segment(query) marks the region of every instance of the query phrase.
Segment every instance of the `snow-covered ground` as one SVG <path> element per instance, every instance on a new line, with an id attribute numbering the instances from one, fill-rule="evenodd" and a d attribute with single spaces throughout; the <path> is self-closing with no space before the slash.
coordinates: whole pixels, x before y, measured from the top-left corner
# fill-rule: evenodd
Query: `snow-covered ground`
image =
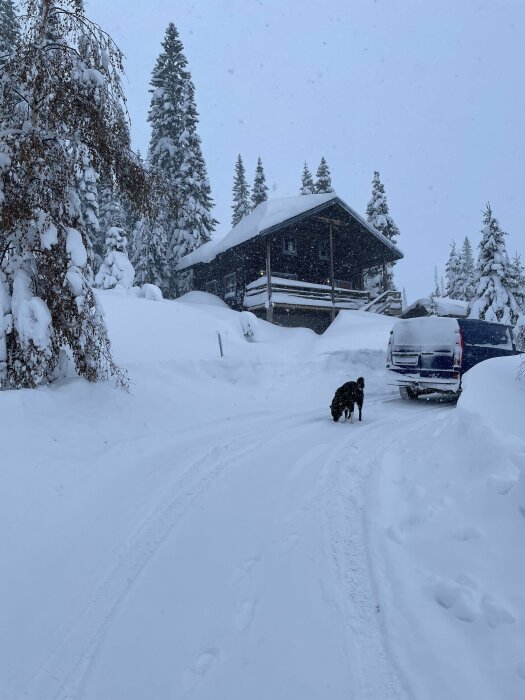
<path id="1" fill-rule="evenodd" d="M 516 381 L 518 360 L 492 360 L 471 370 L 459 406 L 437 401 L 402 402 L 386 383 L 383 367 L 391 319 L 363 312 L 344 312 L 322 337 L 303 329 L 282 329 L 257 320 L 252 343 L 243 334 L 251 318 L 232 311 L 211 296 L 195 292 L 176 302 L 130 298 L 116 292 L 101 292 L 117 359 L 130 370 L 131 393 L 74 379 L 44 389 L 0 393 L 2 465 L 0 472 L 0 698 L 127 700 L 191 698 L 221 700 L 353 699 L 358 700 L 521 700 L 525 695 L 525 612 L 523 539 L 525 530 L 525 470 L 525 441 L 520 420 L 525 410 L 525 382 Z M 328 407 L 336 387 L 360 374 L 366 378 L 363 423 L 334 424 Z M 225 356 L 219 355 L 220 332 Z"/>

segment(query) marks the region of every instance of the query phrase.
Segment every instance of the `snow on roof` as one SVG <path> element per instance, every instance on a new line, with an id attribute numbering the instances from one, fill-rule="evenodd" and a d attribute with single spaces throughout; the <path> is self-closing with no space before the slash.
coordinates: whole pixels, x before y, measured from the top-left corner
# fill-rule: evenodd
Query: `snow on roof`
<path id="1" fill-rule="evenodd" d="M 207 263 L 212 261 L 217 255 L 254 237 L 288 220 L 336 200 L 355 218 L 361 222 L 364 226 L 391 248 L 397 250 L 393 244 L 369 224 L 334 193 L 323 194 L 301 195 L 292 197 L 280 198 L 268 200 L 258 205 L 250 214 L 245 217 L 228 233 L 222 236 L 219 235 L 182 258 L 177 267 L 180 271 L 198 263 Z"/>
<path id="2" fill-rule="evenodd" d="M 435 297 L 434 300 L 437 312 L 438 316 L 465 317 L 468 313 L 468 302 L 447 297 Z M 431 307 L 431 301 L 429 297 L 418 299 L 403 310 L 403 317 L 413 309 L 418 306 L 424 307 L 429 312 Z"/>

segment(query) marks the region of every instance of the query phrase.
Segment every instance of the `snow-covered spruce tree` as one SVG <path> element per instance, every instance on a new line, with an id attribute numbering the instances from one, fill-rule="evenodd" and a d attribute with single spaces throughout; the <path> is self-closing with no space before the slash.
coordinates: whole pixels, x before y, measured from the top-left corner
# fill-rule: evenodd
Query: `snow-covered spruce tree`
<path id="1" fill-rule="evenodd" d="M 211 214 L 213 203 L 210 186 L 201 147 L 201 141 L 197 132 L 198 114 L 195 103 L 194 86 L 188 73 L 183 85 L 180 113 L 182 131 L 178 143 L 181 160 L 176 190 L 177 210 L 177 218 L 169 247 L 169 256 L 174 263 L 203 244 L 210 241 L 217 222 Z"/>
<path id="2" fill-rule="evenodd" d="M 407 307 L 408 306 L 407 302 L 406 291 L 404 286 L 402 289 L 402 310 L 405 310 Z"/>
<path id="3" fill-rule="evenodd" d="M 511 292 L 515 299 L 521 314 L 525 314 L 525 269 L 522 264 L 520 256 L 516 251 L 514 258 L 510 261 L 509 272 L 509 287 Z"/>
<path id="4" fill-rule="evenodd" d="M 159 214 L 160 209 L 159 202 L 154 200 L 157 195 L 152 194 L 150 198 L 150 207 L 136 223 L 133 233 L 133 244 L 131 261 L 135 270 L 135 283 L 141 286 L 146 283 L 154 284 L 162 290 L 170 276 L 168 266 L 168 243 L 165 226 L 154 218 Z"/>
<path id="5" fill-rule="evenodd" d="M 0 69 L 3 64 L 7 62 L 9 56 L 16 52 L 16 47 L 20 38 L 20 25 L 13 0 L 0 0 Z"/>
<path id="6" fill-rule="evenodd" d="M 128 243 L 126 233 L 122 228 L 116 227 L 111 227 L 108 231 L 106 239 L 106 255 L 102 264 L 95 278 L 95 285 L 103 289 L 112 289 L 116 287 L 121 287 L 124 289 L 132 288 L 135 274 L 134 269 L 128 257 L 127 251 Z"/>
<path id="7" fill-rule="evenodd" d="M 506 251 L 505 234 L 501 229 L 497 220 L 493 215 L 489 204 L 487 204 L 483 220 L 482 238 L 479 245 L 478 264 L 480 279 L 474 296 L 470 304 L 469 317 L 514 324 L 519 316 L 519 307 L 511 291 L 512 277 L 511 265 Z"/>
<path id="8" fill-rule="evenodd" d="M 132 159 L 122 119 L 121 54 L 108 35 L 86 17 L 81 0 L 24 0 L 25 29 L 16 51 L 3 67 L 3 98 L 17 103 L 14 111 L 0 110 L 0 255 L 4 325 L 5 362 L 0 382 L 4 388 L 32 387 L 55 378 L 61 348 L 69 348 L 79 375 L 93 381 L 107 377 L 108 371 L 122 384 L 125 378 L 111 358 L 110 346 L 101 310 L 89 284 L 87 252 L 89 248 L 78 191 L 79 173 L 85 167 L 84 154 L 88 153 L 90 165 L 98 172 L 109 173 L 139 201 L 144 195 L 144 176 Z"/>
<path id="9" fill-rule="evenodd" d="M 461 266 L 460 256 L 458 255 L 455 242 L 452 242 L 448 260 L 445 267 L 446 283 L 446 296 L 447 296 L 453 299 L 458 299 L 461 297 L 458 296 L 461 292 L 459 285 Z"/>
<path id="10" fill-rule="evenodd" d="M 305 160 L 302 174 L 300 194 L 304 195 L 313 194 L 315 191 L 315 187 L 312 175 Z"/>
<path id="11" fill-rule="evenodd" d="M 232 219 L 232 227 L 236 226 L 241 220 L 244 217 L 250 213 L 251 209 L 249 201 L 249 192 L 246 177 L 245 168 L 240 153 L 235 164 L 235 169 L 233 189 L 233 203 L 232 208 L 233 212 Z"/>
<path id="12" fill-rule="evenodd" d="M 466 301 L 471 300 L 477 285 L 476 273 L 472 248 L 468 237 L 465 237 L 459 256 L 460 267 L 458 272 L 457 285 L 457 298 Z"/>
<path id="13" fill-rule="evenodd" d="M 252 190 L 251 196 L 252 210 L 259 204 L 267 200 L 268 198 L 268 189 L 266 182 L 262 161 L 259 156 L 257 163 Z"/>
<path id="14" fill-rule="evenodd" d="M 177 29 L 172 22 L 167 28 L 161 50 L 151 77 L 151 101 L 148 119 L 151 125 L 151 136 L 148 155 L 148 165 L 156 177 L 160 190 L 156 199 L 157 210 L 150 215 L 148 225 L 158 233 L 153 240 L 168 240 L 170 265 L 158 270 L 156 277 L 164 277 L 163 282 L 159 285 L 166 296 L 176 287 L 175 268 L 178 259 L 210 239 L 217 222 L 211 215 L 213 204 L 199 137 L 197 133 L 198 120 L 193 85 Z M 159 259 L 158 250 L 154 258 Z"/>
<path id="15" fill-rule="evenodd" d="M 317 193 L 331 193 L 335 191 L 332 187 L 330 170 L 328 165 L 324 157 L 322 157 L 316 174 L 315 191 Z"/>
<path id="16" fill-rule="evenodd" d="M 90 282 L 93 280 L 94 272 L 98 268 L 100 264 L 95 255 L 94 246 L 98 241 L 100 229 L 98 217 L 98 197 L 97 184 L 98 176 L 92 164 L 89 152 L 85 144 L 80 144 L 78 156 L 77 189 L 80 202 L 84 235 L 86 243 L 87 259 L 86 273 Z"/>
<path id="17" fill-rule="evenodd" d="M 378 231 L 393 243 L 395 243 L 399 234 L 399 230 L 390 214 L 385 192 L 384 186 L 380 179 L 380 173 L 375 170 L 372 182 L 372 195 L 367 207 L 367 221 Z M 380 275 L 379 291 L 383 292 L 389 289 L 395 289 L 393 277 L 393 263 L 388 263 L 385 268 L 379 267 L 372 268 L 367 272 L 367 277 L 373 279 Z"/>

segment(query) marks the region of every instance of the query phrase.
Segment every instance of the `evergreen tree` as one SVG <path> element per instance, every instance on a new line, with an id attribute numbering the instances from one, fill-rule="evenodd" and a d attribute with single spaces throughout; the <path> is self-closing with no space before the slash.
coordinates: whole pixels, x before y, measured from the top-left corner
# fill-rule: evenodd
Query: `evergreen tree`
<path id="1" fill-rule="evenodd" d="M 522 265 L 520 255 L 516 251 L 514 258 L 510 261 L 509 270 L 509 288 L 517 303 L 520 313 L 525 313 L 525 269 Z"/>
<path id="2" fill-rule="evenodd" d="M 15 10 L 15 6 L 12 0 L 0 0 L 0 69 L 16 51 L 16 47 L 20 38 L 20 29 L 18 17 Z"/>
<path id="3" fill-rule="evenodd" d="M 404 286 L 402 289 L 402 310 L 404 310 L 408 307 L 407 300 L 405 288 Z"/>
<path id="4" fill-rule="evenodd" d="M 445 267 L 446 281 L 446 291 L 445 295 L 453 299 L 460 299 L 461 290 L 459 286 L 460 273 L 461 269 L 461 262 L 460 257 L 457 252 L 455 242 L 452 242 L 448 260 Z"/>
<path id="5" fill-rule="evenodd" d="M 476 274 L 472 249 L 469 239 L 465 237 L 459 256 L 459 269 L 457 277 L 456 296 L 455 298 L 466 301 L 470 301 L 474 293 L 476 286 Z"/>
<path id="6" fill-rule="evenodd" d="M 300 194 L 304 195 L 313 194 L 315 191 L 315 187 L 312 175 L 308 167 L 306 161 L 304 164 L 301 183 L 301 187 Z"/>
<path id="7" fill-rule="evenodd" d="M 431 294 L 431 296 L 436 297 L 441 297 L 441 290 L 440 288 L 438 275 L 437 266 L 435 266 L 434 273 L 434 285 L 433 290 Z"/>
<path id="8" fill-rule="evenodd" d="M 106 255 L 98 273 L 95 279 L 95 286 L 105 289 L 111 289 L 118 286 L 128 289 L 133 286 L 134 274 L 134 268 L 129 260 L 127 252 L 128 244 L 126 233 L 123 229 L 115 226 L 109 229 L 106 238 Z"/>
<path id="9" fill-rule="evenodd" d="M 88 257 L 86 270 L 89 280 L 92 281 L 95 268 L 98 269 L 100 262 L 97 258 L 94 247 L 98 242 L 100 232 L 97 182 L 98 176 L 92 164 L 88 149 L 83 143 L 79 148 L 78 159 L 78 185 L 77 185 L 80 202 L 84 237 L 86 241 L 86 248 Z"/>
<path id="10" fill-rule="evenodd" d="M 368 203 L 366 212 L 368 223 L 393 243 L 395 243 L 399 234 L 399 230 L 390 214 L 383 184 L 380 179 L 380 173 L 375 170 L 372 182 L 372 197 Z M 381 274 L 382 279 L 381 284 L 381 291 L 385 291 L 389 289 L 395 289 L 395 285 L 393 279 L 393 263 L 386 264 L 386 277 L 381 267 L 373 268 L 377 274 Z"/>
<path id="11" fill-rule="evenodd" d="M 188 74 L 183 86 L 181 97 L 180 120 L 182 129 L 178 143 L 181 160 L 179 173 L 176 183 L 177 218 L 170 244 L 169 256 L 174 262 L 210 240 L 217 222 L 211 215 L 213 203 L 199 136 L 197 132 L 198 114 L 196 109 L 193 84 Z"/>
<path id="12" fill-rule="evenodd" d="M 265 176 L 261 158 L 259 156 L 257 163 L 251 197 L 252 209 L 253 209 L 259 204 L 267 200 L 268 198 L 267 191 L 268 193 L 268 188 L 266 184 Z"/>
<path id="13" fill-rule="evenodd" d="M 143 216 L 136 224 L 133 234 L 133 252 L 131 261 L 135 270 L 135 282 L 141 286 L 146 283 L 154 284 L 162 289 L 168 276 L 168 261 L 167 250 L 168 244 L 163 226 L 157 226 L 155 220 L 147 216 Z"/>
<path id="14" fill-rule="evenodd" d="M 121 384 L 125 379 L 111 358 L 110 346 L 101 310 L 89 284 L 88 254 L 90 245 L 86 231 L 79 188 L 89 168 L 109 174 L 140 202 L 146 192 L 143 172 L 132 161 L 126 125 L 122 121 L 124 100 L 120 79 L 122 56 L 108 35 L 84 15 L 82 0 L 62 0 L 60 6 L 53 0 L 25 0 L 24 5 L 27 27 L 15 53 L 9 56 L 2 73 L 4 98 L 20 105 L 21 109 L 0 110 L 0 239 L 3 312 L 10 312 L 12 324 L 1 324 L 0 348 L 5 357 L 0 376 L 0 385 L 4 387 L 31 387 L 55 378 L 61 348 L 69 348 L 79 375 L 91 381 L 106 377 L 109 370 Z"/>
<path id="15" fill-rule="evenodd" d="M 175 268 L 178 259 L 210 239 L 217 222 L 210 214 L 213 204 L 199 137 L 197 133 L 198 113 L 196 109 L 193 85 L 177 29 L 171 22 L 167 28 L 161 51 L 152 73 L 151 86 L 152 97 L 148 119 L 151 125 L 151 136 L 148 159 L 149 166 L 157 176 L 161 196 L 157 197 L 158 209 L 153 215 L 155 234 L 152 240 L 168 240 L 168 255 L 171 265 L 167 277 L 160 286 L 165 294 L 176 287 Z M 160 250 L 152 258 L 159 259 Z"/>
<path id="16" fill-rule="evenodd" d="M 324 157 L 322 157 L 316 174 L 315 193 L 330 193 L 334 192 L 331 182 L 331 176 L 330 172 L 329 167 Z"/>
<path id="17" fill-rule="evenodd" d="M 512 293 L 512 272 L 506 249 L 505 236 L 493 214 L 489 204 L 487 204 L 483 220 L 482 238 L 479 245 L 478 266 L 480 278 L 476 291 L 470 306 L 470 317 L 505 323 L 515 323 L 519 314 L 518 305 Z"/>
<path id="18" fill-rule="evenodd" d="M 233 203 L 232 208 L 233 212 L 232 219 L 232 227 L 236 226 L 241 220 L 244 217 L 250 213 L 249 194 L 246 178 L 245 168 L 240 153 L 236 162 L 233 189 Z"/>

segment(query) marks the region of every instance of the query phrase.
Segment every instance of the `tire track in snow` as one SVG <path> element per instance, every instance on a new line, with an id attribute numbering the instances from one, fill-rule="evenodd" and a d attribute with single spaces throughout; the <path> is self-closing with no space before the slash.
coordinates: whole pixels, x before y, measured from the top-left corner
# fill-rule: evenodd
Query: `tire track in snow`
<path id="1" fill-rule="evenodd" d="M 190 460 L 183 471 L 172 484 L 168 484 L 164 495 L 136 525 L 132 534 L 115 552 L 115 563 L 97 587 L 90 601 L 48 658 L 33 675 L 20 697 L 30 700 L 68 700 L 80 696 L 84 681 L 113 615 L 142 571 L 194 502 L 230 464 L 257 450 L 267 441 L 266 432 L 269 426 L 277 426 L 276 434 L 293 429 L 295 424 L 303 424 L 306 416 L 313 416 L 314 410 L 291 416 L 279 416 L 268 422 L 258 424 L 256 429 L 249 430 L 206 451 L 196 460 Z M 224 428 L 224 432 L 233 427 L 229 422 Z M 209 445 L 210 439 L 208 435 L 202 442 Z M 178 451 L 179 443 L 172 446 Z"/>
<path id="2" fill-rule="evenodd" d="M 427 411 L 437 407 L 415 405 L 405 413 L 397 413 L 394 418 L 386 418 L 364 426 L 342 445 L 327 461 L 324 480 L 325 519 L 327 531 L 327 545 L 330 551 L 337 592 L 336 604 L 345 623 L 348 664 L 352 667 L 353 685 L 353 696 L 358 700 L 407 700 L 413 698 L 409 685 L 388 646 L 384 630 L 380 602 L 377 598 L 375 582 L 368 549 L 366 524 L 368 481 L 378 457 L 384 450 L 384 431 L 386 426 L 396 424 L 395 429 L 402 429 L 405 422 L 411 422 L 423 412 L 427 420 Z"/>

